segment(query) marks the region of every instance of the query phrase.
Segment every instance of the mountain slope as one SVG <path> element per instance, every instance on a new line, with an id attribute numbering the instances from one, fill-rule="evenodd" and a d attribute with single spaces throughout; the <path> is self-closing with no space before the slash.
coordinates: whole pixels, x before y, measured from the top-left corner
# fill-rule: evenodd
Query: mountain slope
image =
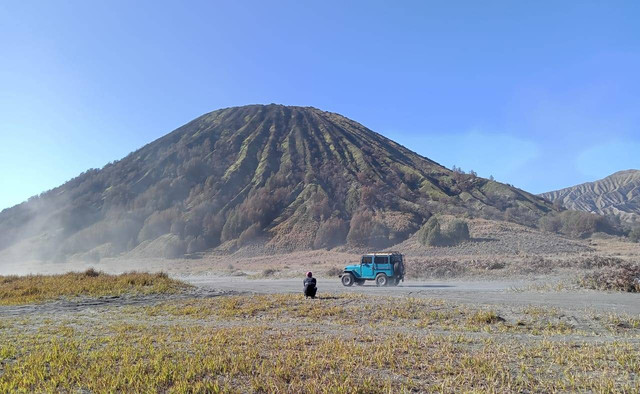
<path id="1" fill-rule="evenodd" d="M 628 222 L 638 221 L 640 213 L 640 170 L 627 170 L 618 172 L 600 180 L 594 181 L 559 190 L 540 194 L 545 198 L 568 209 L 595 213 L 603 215 L 607 214 L 615 215 Z"/>
<path id="2" fill-rule="evenodd" d="M 433 212 L 527 221 L 535 219 L 551 209 L 551 205 L 543 199 L 501 183 L 451 171 L 427 159 L 343 116 L 308 107 L 289 107 L 278 105 L 252 105 L 218 110 L 204 115 L 100 170 L 90 170 L 61 186 L 0 213 L 0 256 L 63 260 L 69 257 L 97 258 L 125 253 L 157 254 L 172 257 L 216 248 L 220 251 L 230 251 L 247 245 L 258 244 L 269 250 L 287 251 L 316 248 L 329 248 L 340 245 L 383 247 L 400 242 L 413 234 Z"/>

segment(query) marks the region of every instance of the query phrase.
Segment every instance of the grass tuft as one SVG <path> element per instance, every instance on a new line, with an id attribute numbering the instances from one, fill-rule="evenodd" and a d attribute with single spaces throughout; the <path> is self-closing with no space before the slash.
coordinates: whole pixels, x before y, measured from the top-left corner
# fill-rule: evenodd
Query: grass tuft
<path id="1" fill-rule="evenodd" d="M 117 296 L 125 294 L 154 294 L 175 293 L 187 288 L 188 284 L 169 278 L 165 272 L 153 273 L 130 272 L 119 275 L 109 275 L 91 268 L 81 273 L 73 272 L 57 275 L 0 276 L 0 305 L 10 305 L 35 303 L 62 298 L 82 296 Z"/>

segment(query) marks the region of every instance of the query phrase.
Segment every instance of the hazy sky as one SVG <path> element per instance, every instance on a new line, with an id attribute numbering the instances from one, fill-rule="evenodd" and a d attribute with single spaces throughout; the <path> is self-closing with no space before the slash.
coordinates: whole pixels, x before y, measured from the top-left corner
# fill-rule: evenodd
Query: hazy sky
<path id="1" fill-rule="evenodd" d="M 457 165 L 537 193 L 600 178 L 618 170 L 640 167 L 640 1 L 534 1 L 418 1 L 414 2 L 280 1 L 171 2 L 153 1 L 0 1 L 0 210 L 62 183 L 89 168 L 102 167 L 202 114 L 218 108 L 255 103 L 276 103 L 313 106 L 342 114 L 446 166 Z"/>

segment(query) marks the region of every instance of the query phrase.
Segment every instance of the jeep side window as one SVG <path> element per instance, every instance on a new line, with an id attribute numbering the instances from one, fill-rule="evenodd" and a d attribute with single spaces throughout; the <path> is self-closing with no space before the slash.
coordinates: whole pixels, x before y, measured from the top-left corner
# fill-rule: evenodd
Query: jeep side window
<path id="1" fill-rule="evenodd" d="M 372 257 L 370 256 L 363 256 L 362 259 L 362 264 L 368 264 L 372 263 Z"/>
<path id="2" fill-rule="evenodd" d="M 388 263 L 388 257 L 384 256 L 375 256 L 375 260 L 374 260 L 376 264 L 383 264 Z"/>

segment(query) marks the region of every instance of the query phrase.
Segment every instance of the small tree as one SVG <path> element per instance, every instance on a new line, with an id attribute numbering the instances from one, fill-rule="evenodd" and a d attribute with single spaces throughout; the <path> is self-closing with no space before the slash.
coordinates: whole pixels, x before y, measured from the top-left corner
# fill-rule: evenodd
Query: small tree
<path id="1" fill-rule="evenodd" d="M 164 252 L 164 257 L 170 259 L 178 258 L 183 257 L 186 251 L 187 247 L 184 241 L 177 238 L 170 238 L 165 245 Z"/>
<path id="2" fill-rule="evenodd" d="M 640 227 L 635 227 L 634 230 L 633 228 L 629 234 L 629 237 L 632 241 L 637 243 L 640 242 Z"/>
<path id="3" fill-rule="evenodd" d="M 188 242 L 187 249 L 187 254 L 197 253 L 206 250 L 206 243 L 204 239 L 204 237 L 200 236 L 197 237 L 192 239 Z"/>
<path id="4" fill-rule="evenodd" d="M 326 248 L 329 249 L 344 243 L 349 229 L 348 223 L 341 219 L 336 217 L 333 217 L 323 223 L 318 230 L 313 245 L 314 249 Z"/>
<path id="5" fill-rule="evenodd" d="M 462 220 L 454 220 L 450 225 L 448 233 L 449 238 L 452 243 L 456 244 L 470 239 L 469 229 L 467 223 Z"/>
<path id="6" fill-rule="evenodd" d="M 564 211 L 559 214 L 559 216 L 562 222 L 562 233 L 574 237 L 585 237 L 597 232 L 606 232 L 608 229 L 607 223 L 604 217 L 598 215 L 585 212 L 573 211 Z"/>
<path id="7" fill-rule="evenodd" d="M 467 223 L 463 220 L 454 220 L 448 227 L 446 231 L 442 231 L 439 222 L 435 216 L 432 216 L 427 222 L 418 232 L 417 238 L 421 244 L 429 246 L 452 246 L 470 239 L 470 235 Z"/>
<path id="8" fill-rule="evenodd" d="M 439 226 L 437 227 L 436 227 L 428 233 L 426 240 L 426 244 L 430 246 L 442 246 L 446 244 L 447 242 L 446 237 L 442 233 Z"/>
<path id="9" fill-rule="evenodd" d="M 432 216 L 418 232 L 418 239 L 421 244 L 429 246 L 437 246 L 443 243 L 444 238 L 442 234 L 439 222 L 435 216 Z"/>
<path id="10" fill-rule="evenodd" d="M 538 222 L 538 228 L 544 231 L 555 233 L 559 233 L 562 227 L 562 223 L 559 217 L 553 214 L 549 214 L 540 218 Z"/>
<path id="11" fill-rule="evenodd" d="M 368 211 L 355 213 L 350 222 L 350 228 L 347 237 L 348 244 L 359 246 L 384 247 L 388 246 L 389 240 L 389 230 L 384 224 L 376 220 L 372 214 Z"/>
<path id="12" fill-rule="evenodd" d="M 263 234 L 263 231 L 259 223 L 254 223 L 253 225 L 249 226 L 246 230 L 242 232 L 238 239 L 238 246 L 244 246 L 251 243 Z"/>

